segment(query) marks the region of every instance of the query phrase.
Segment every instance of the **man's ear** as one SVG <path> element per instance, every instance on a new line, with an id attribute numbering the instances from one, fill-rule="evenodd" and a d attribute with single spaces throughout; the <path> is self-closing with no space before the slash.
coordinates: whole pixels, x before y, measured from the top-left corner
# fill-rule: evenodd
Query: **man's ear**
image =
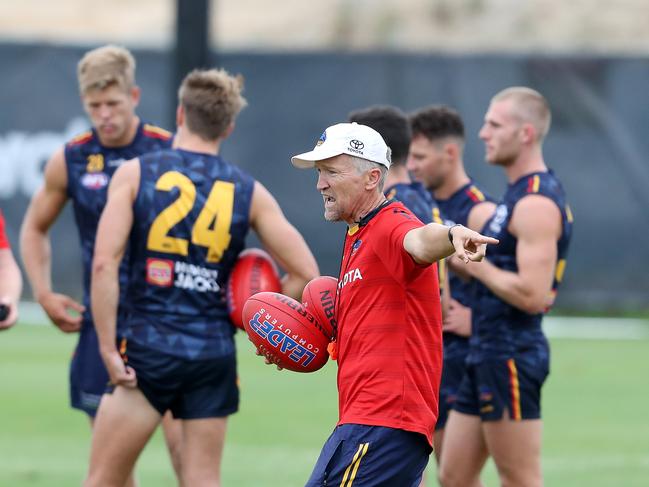
<path id="1" fill-rule="evenodd" d="M 184 123 L 185 114 L 183 106 L 179 104 L 177 107 L 176 114 L 176 126 L 179 127 L 183 125 Z"/>
<path id="2" fill-rule="evenodd" d="M 225 139 L 231 135 L 231 134 L 234 130 L 235 126 L 235 122 L 233 120 L 228 126 L 225 131 L 223 137 L 222 135 L 222 139 Z"/>
<path id="3" fill-rule="evenodd" d="M 456 142 L 447 142 L 444 146 L 444 153 L 447 157 L 448 158 L 452 160 L 456 160 L 459 156 L 459 148 Z"/>
<path id="4" fill-rule="evenodd" d="M 131 89 L 130 94 L 131 97 L 136 108 L 139 104 L 141 96 L 141 91 L 139 87 L 134 85 Z"/>
<path id="5" fill-rule="evenodd" d="M 381 169 L 377 168 L 373 168 L 366 172 L 366 182 L 365 189 L 371 190 L 375 188 L 380 182 L 382 173 Z"/>
<path id="6" fill-rule="evenodd" d="M 522 142 L 528 144 L 534 142 L 537 138 L 537 131 L 533 124 L 529 123 L 524 123 L 521 127 L 521 134 Z"/>

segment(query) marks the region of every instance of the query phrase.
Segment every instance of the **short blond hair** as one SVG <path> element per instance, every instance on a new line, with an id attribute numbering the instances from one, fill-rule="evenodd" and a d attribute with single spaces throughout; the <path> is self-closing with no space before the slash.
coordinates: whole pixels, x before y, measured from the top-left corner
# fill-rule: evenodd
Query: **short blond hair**
<path id="1" fill-rule="evenodd" d="M 536 129 L 539 141 L 542 142 L 549 131 L 551 123 L 551 114 L 548 102 L 538 91 L 527 87 L 515 86 L 503 90 L 495 95 L 491 101 L 502 101 L 510 99 L 513 101 L 513 105 L 514 115 L 523 122 L 532 124 Z"/>
<path id="2" fill-rule="evenodd" d="M 242 94 L 244 81 L 241 75 L 233 76 L 223 69 L 211 69 L 207 70 L 194 70 L 185 77 L 178 91 L 179 102 L 185 113 L 185 122 L 190 131 L 206 140 L 215 140 L 223 136 L 230 125 L 247 103 Z"/>
<path id="3" fill-rule="evenodd" d="M 90 91 L 97 89 L 102 90 L 113 85 L 120 87 L 123 91 L 128 91 L 135 86 L 135 71 L 136 65 L 134 57 L 126 48 L 114 45 L 106 45 L 87 52 L 78 63 L 77 72 L 80 94 L 84 95 Z"/>

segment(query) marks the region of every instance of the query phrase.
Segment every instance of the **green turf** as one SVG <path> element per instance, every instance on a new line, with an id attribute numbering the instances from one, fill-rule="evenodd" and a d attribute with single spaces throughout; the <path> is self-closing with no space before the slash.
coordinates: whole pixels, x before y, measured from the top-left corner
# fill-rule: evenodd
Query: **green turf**
<path id="1" fill-rule="evenodd" d="M 544 390 L 544 410 L 545 420 L 543 462 L 546 486 L 630 487 L 649 485 L 649 378 L 646 355 L 649 350 L 649 341 L 554 340 L 552 374 Z M 76 337 L 61 334 L 51 327 L 20 325 L 0 336 L 0 486 L 67 487 L 81 484 L 87 464 L 89 428 L 83 415 L 67 407 L 67 365 Z M 330 364 L 319 373 L 301 375 L 264 366 L 248 341 L 239 336 L 239 354 L 242 395 L 241 412 L 230 420 L 223 464 L 224 486 L 286 487 L 303 485 L 336 418 L 335 365 Z M 137 470 L 141 486 L 176 486 L 160 435 L 156 434 L 140 459 Z M 486 486 L 497 486 L 493 465 L 488 465 L 483 476 Z M 428 485 L 435 485 L 433 467 Z"/>

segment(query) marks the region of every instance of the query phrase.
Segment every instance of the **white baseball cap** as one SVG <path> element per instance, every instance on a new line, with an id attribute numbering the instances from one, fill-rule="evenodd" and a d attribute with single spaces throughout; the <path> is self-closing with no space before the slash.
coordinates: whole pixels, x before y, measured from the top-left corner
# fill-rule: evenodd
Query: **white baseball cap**
<path id="1" fill-rule="evenodd" d="M 370 127 L 353 122 L 354 123 L 341 123 L 328 127 L 320 137 L 313 150 L 292 157 L 291 161 L 294 166 L 300 168 L 313 168 L 316 162 L 343 154 L 347 154 L 377 163 L 389 168 L 391 164 L 391 151 L 379 133 Z"/>

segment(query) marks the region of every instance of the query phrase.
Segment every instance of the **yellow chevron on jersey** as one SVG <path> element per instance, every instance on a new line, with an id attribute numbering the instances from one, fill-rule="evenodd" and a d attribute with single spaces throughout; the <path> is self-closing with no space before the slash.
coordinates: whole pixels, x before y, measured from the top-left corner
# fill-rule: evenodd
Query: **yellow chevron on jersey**
<path id="1" fill-rule="evenodd" d="M 88 130 L 74 137 L 70 140 L 68 144 L 71 145 L 75 145 L 82 144 L 88 141 L 92 138 L 93 135 L 91 130 Z"/>
<path id="2" fill-rule="evenodd" d="M 472 185 L 470 186 L 469 191 L 475 196 L 478 201 L 485 201 L 486 199 L 484 195 L 476 186 Z"/>
<path id="3" fill-rule="evenodd" d="M 564 259 L 559 259 L 557 263 L 555 273 L 555 280 L 559 283 L 562 281 L 565 270 L 566 264 L 566 260 Z"/>
<path id="4" fill-rule="evenodd" d="M 565 207 L 566 217 L 569 223 L 573 223 L 574 219 L 573 214 L 569 205 L 566 205 Z"/>
<path id="5" fill-rule="evenodd" d="M 158 136 L 162 138 L 168 139 L 172 137 L 172 133 L 160 127 L 150 124 L 145 123 L 143 126 L 143 130 L 147 135 L 154 136 Z"/>
<path id="6" fill-rule="evenodd" d="M 432 210 L 432 221 L 439 224 L 443 224 L 443 219 L 441 218 L 441 214 L 439 208 L 435 206 Z"/>

